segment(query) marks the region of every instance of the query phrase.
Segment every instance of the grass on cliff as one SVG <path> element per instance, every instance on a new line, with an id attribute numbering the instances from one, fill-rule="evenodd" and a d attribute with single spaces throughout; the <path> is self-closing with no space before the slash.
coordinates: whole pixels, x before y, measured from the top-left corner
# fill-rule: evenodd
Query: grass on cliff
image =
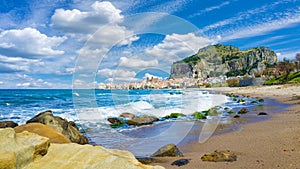
<path id="1" fill-rule="evenodd" d="M 264 85 L 275 85 L 279 84 L 292 83 L 300 83 L 300 70 L 299 72 L 295 72 L 290 74 L 287 78 L 288 79 L 284 79 L 285 75 L 284 75 L 277 77 L 271 79 L 265 82 Z"/>

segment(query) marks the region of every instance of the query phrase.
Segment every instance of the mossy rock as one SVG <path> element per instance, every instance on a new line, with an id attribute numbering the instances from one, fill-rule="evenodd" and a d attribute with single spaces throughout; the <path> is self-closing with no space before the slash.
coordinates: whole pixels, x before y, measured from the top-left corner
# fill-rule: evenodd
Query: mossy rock
<path id="1" fill-rule="evenodd" d="M 262 98 L 258 99 L 258 102 L 264 102 L 264 100 L 265 99 Z"/>
<path id="2" fill-rule="evenodd" d="M 233 110 L 231 110 L 226 113 L 230 114 L 235 114 L 235 111 Z"/>
<path id="3" fill-rule="evenodd" d="M 246 108 L 242 108 L 242 109 L 238 111 L 238 114 L 244 114 L 248 113 L 248 110 Z"/>
<path id="4" fill-rule="evenodd" d="M 243 99 L 240 99 L 236 102 L 239 103 L 244 103 L 247 102 Z"/>
<path id="5" fill-rule="evenodd" d="M 194 118 L 199 119 L 206 119 L 206 115 L 201 112 L 196 112 L 193 114 Z"/>
<path id="6" fill-rule="evenodd" d="M 122 127 L 126 124 L 124 123 L 126 122 L 122 121 L 119 123 L 110 124 L 110 126 L 113 128 L 117 128 Z"/>
<path id="7" fill-rule="evenodd" d="M 171 118 L 175 118 L 187 116 L 185 114 L 179 113 L 171 113 L 169 117 Z"/>
<path id="8" fill-rule="evenodd" d="M 255 100 L 251 102 L 251 104 L 255 104 L 258 103 L 258 100 Z"/>

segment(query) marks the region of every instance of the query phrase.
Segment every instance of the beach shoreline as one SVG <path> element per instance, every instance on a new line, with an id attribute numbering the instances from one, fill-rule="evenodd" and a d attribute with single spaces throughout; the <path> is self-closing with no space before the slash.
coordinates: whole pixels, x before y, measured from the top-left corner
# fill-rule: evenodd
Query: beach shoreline
<path id="1" fill-rule="evenodd" d="M 162 163 L 156 163 L 167 168 L 179 168 L 175 166 L 170 165 L 174 160 L 185 158 L 190 160 L 190 162 L 181 168 L 255 168 L 270 168 L 299 169 L 300 165 L 298 161 L 300 157 L 300 85 L 277 85 L 275 86 L 259 86 L 232 88 L 213 88 L 205 89 L 203 90 L 216 91 L 222 93 L 233 93 L 233 94 L 253 97 L 270 98 L 277 100 L 278 102 L 291 105 L 287 109 L 280 113 L 267 112 L 270 119 L 241 125 L 238 130 L 222 133 L 209 138 L 205 143 L 193 142 L 178 147 L 184 152 L 184 157 L 168 158 L 161 158 Z M 216 150 L 229 150 L 235 152 L 237 156 L 237 161 L 231 162 L 203 162 L 200 157 L 205 154 L 210 153 Z"/>

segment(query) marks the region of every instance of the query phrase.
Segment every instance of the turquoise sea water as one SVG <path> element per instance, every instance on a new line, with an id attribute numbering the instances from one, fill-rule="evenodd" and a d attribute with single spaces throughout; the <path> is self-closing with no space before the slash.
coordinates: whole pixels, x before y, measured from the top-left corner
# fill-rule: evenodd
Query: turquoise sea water
<path id="1" fill-rule="evenodd" d="M 196 90 L 71 90 L 67 89 L 47 90 L 38 89 L 32 90 L 10 89 L 2 89 L 0 92 L 0 121 L 11 120 L 23 125 L 28 120 L 40 112 L 47 110 L 52 110 L 54 114 L 69 120 L 75 121 L 86 134 L 93 144 L 99 144 L 109 148 L 113 148 L 124 149 L 132 151 L 137 155 L 148 155 L 154 150 L 167 143 L 176 143 L 180 142 L 193 126 L 195 121 L 189 116 L 177 120 L 176 124 L 173 120 L 167 120 L 156 123 L 150 126 L 134 127 L 127 127 L 116 129 L 112 129 L 107 119 L 109 117 L 118 117 L 121 113 L 128 112 L 138 115 L 152 115 L 161 118 L 173 112 L 179 112 L 188 115 L 190 115 L 196 111 L 203 111 L 215 106 L 222 106 L 221 110 L 226 107 L 230 109 L 238 109 L 242 107 L 253 106 L 250 102 L 254 99 L 249 99 L 243 104 L 237 103 L 230 98 L 220 94 L 210 93 L 206 91 Z M 219 115 L 222 119 L 221 123 L 226 123 L 228 114 L 223 113 Z M 147 147 L 145 144 L 150 145 L 144 151 L 141 147 Z M 156 129 L 151 129 L 154 125 Z M 215 117 L 208 117 L 210 119 Z"/>

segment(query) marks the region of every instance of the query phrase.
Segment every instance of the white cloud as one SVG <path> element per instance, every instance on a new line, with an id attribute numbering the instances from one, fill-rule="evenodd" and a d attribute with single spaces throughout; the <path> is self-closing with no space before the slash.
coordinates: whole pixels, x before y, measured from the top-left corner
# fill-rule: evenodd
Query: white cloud
<path id="1" fill-rule="evenodd" d="M 135 75 L 137 74 L 133 71 L 128 70 L 124 69 L 106 69 L 108 68 L 104 69 L 98 70 L 98 76 L 101 78 L 105 78 L 110 82 L 115 81 L 113 82 L 120 81 L 125 82 L 136 81 Z"/>
<path id="2" fill-rule="evenodd" d="M 157 76 L 147 73 L 146 73 L 143 78 L 144 79 L 150 79 L 154 78 L 163 79 L 162 77 Z"/>
<path id="3" fill-rule="evenodd" d="M 278 19 L 269 18 L 263 23 L 247 26 L 227 32 L 227 35 L 223 37 L 223 39 L 224 41 L 229 40 L 243 38 L 256 36 L 261 35 L 277 30 L 293 26 L 295 24 L 296 24 L 300 23 L 300 10 L 296 13 L 286 13 L 284 14 L 285 16 Z M 230 33 L 231 31 L 232 33 L 232 34 Z"/>
<path id="4" fill-rule="evenodd" d="M 177 34 L 167 35 L 163 41 L 151 49 L 147 49 L 145 53 L 155 56 L 157 56 L 158 60 L 168 61 L 168 64 L 172 64 L 172 62 L 177 61 L 197 52 L 199 49 L 211 44 L 215 42 L 214 40 L 211 40 L 207 38 L 199 36 L 197 36 L 193 33 L 189 33 L 187 34 Z"/>
<path id="5" fill-rule="evenodd" d="M 217 29 L 224 26 L 233 24 L 236 22 L 243 20 L 248 19 L 254 15 L 257 14 L 265 12 L 268 10 L 277 6 L 291 1 L 292 0 L 280 0 L 282 1 L 275 2 L 271 4 L 261 6 L 261 7 L 253 9 L 247 10 L 248 11 L 238 13 L 235 17 L 230 18 L 220 21 L 217 22 L 213 24 L 206 26 L 200 30 L 203 32 L 208 31 L 213 29 Z"/>
<path id="6" fill-rule="evenodd" d="M 0 80 L 0 85 L 3 85 L 5 83 L 1 81 Z"/>
<path id="7" fill-rule="evenodd" d="M 222 2 L 221 4 L 214 6 L 209 7 L 202 10 L 194 14 L 189 16 L 189 17 L 193 17 L 198 16 L 211 11 L 219 9 L 230 4 L 230 1 L 224 1 L 226 2 Z"/>
<path id="8" fill-rule="evenodd" d="M 132 31 L 127 30 L 124 26 L 121 26 L 113 24 L 110 24 L 103 27 L 92 35 L 89 40 L 90 44 L 91 43 L 108 46 L 111 45 L 115 45 L 118 43 L 120 43 L 120 45 L 124 45 L 132 43 L 130 42 L 138 40 L 138 37 L 132 35 L 135 33 Z"/>
<path id="9" fill-rule="evenodd" d="M 34 70 L 37 66 L 41 66 L 43 63 L 36 59 L 29 59 L 18 57 L 9 57 L 1 55 L 0 56 L 0 73 L 11 73 L 24 71 L 27 72 L 32 72 L 36 71 Z"/>
<path id="10" fill-rule="evenodd" d="M 118 9 L 114 7 L 111 3 L 107 1 L 101 2 L 95 1 L 91 6 L 91 7 L 90 11 L 81 11 L 77 9 L 70 10 L 58 9 L 55 12 L 51 19 L 53 28 L 56 28 L 64 30 L 65 32 L 74 33 L 91 33 L 95 32 L 98 28 L 105 25 L 109 23 L 118 23 L 122 21 L 123 17 L 121 14 L 121 10 Z"/>
<path id="11" fill-rule="evenodd" d="M 64 54 L 64 51 L 54 49 L 67 39 L 65 38 L 67 37 L 49 37 L 46 35 L 41 33 L 37 30 L 33 28 L 26 28 L 22 29 L 15 29 L 2 31 L 0 34 L 0 54 L 12 57 L 36 58 L 39 56 L 51 56 L 60 55 Z"/>
<path id="12" fill-rule="evenodd" d="M 136 68 L 140 68 L 153 67 L 158 66 L 158 60 L 154 59 L 155 60 L 148 60 L 148 61 L 140 59 L 136 57 L 126 58 L 128 57 L 121 57 L 120 60 L 119 67 L 123 67 L 132 69 Z"/>

